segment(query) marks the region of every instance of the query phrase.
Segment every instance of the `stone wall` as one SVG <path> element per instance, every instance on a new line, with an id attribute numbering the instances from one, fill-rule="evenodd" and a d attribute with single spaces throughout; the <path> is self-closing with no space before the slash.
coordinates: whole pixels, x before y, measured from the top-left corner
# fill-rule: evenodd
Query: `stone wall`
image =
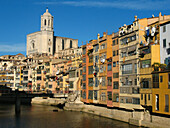
<path id="1" fill-rule="evenodd" d="M 126 122 L 133 125 L 140 126 L 156 128 L 169 128 L 170 126 L 170 118 L 163 117 L 150 115 L 150 114 L 147 110 L 146 112 L 132 111 L 133 112 L 121 110 L 115 109 L 109 109 L 105 107 L 101 107 L 92 105 L 86 105 L 82 103 L 66 103 L 64 109 L 67 110 L 76 111 L 85 112 L 93 114 L 100 116 L 105 117 L 122 121 Z"/>

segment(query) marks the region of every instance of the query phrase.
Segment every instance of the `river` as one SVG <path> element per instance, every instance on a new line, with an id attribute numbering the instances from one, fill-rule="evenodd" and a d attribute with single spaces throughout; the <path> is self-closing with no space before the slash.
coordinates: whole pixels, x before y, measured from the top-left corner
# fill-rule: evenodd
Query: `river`
<path id="1" fill-rule="evenodd" d="M 133 126 L 126 123 L 106 118 L 97 116 L 90 114 L 80 112 L 66 111 L 61 111 L 55 112 L 52 110 L 56 110 L 56 108 L 51 106 L 34 105 L 30 106 L 21 106 L 21 111 L 20 116 L 16 116 L 15 113 L 15 106 L 13 105 L 6 105 L 0 104 L 0 128 L 138 128 L 135 126 Z"/>

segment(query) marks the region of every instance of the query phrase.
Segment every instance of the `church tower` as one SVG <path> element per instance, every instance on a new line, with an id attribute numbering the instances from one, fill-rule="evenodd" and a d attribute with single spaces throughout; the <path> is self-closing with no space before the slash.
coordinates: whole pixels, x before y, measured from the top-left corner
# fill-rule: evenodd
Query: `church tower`
<path id="1" fill-rule="evenodd" d="M 53 31 L 53 16 L 49 13 L 48 8 L 47 8 L 45 13 L 41 16 L 41 31 Z"/>

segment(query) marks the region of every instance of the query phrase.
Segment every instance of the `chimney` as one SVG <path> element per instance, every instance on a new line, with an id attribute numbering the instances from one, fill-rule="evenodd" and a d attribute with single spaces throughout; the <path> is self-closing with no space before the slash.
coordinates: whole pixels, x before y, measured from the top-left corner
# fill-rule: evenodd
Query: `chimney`
<path id="1" fill-rule="evenodd" d="M 107 36 L 106 35 L 106 32 L 103 32 L 103 37 Z"/>
<path id="2" fill-rule="evenodd" d="M 134 19 L 135 17 L 135 21 L 137 21 L 137 16 L 135 14 Z"/>
<path id="3" fill-rule="evenodd" d="M 100 36 L 99 32 L 97 35 L 97 39 L 99 40 Z"/>
<path id="4" fill-rule="evenodd" d="M 160 21 L 162 16 L 161 11 L 159 14 L 159 21 Z"/>

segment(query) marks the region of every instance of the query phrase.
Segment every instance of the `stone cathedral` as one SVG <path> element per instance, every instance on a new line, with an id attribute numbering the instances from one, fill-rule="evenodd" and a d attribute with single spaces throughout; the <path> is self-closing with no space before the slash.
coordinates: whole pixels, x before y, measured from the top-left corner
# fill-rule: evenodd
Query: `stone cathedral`
<path id="1" fill-rule="evenodd" d="M 46 11 L 41 17 L 41 27 L 40 31 L 32 33 L 27 35 L 27 56 L 31 56 L 39 54 L 40 55 L 42 54 L 53 55 L 60 58 L 61 57 L 66 56 L 73 52 L 74 50 L 74 49 L 78 47 L 78 41 L 79 40 L 65 37 L 54 36 L 53 23 L 53 17 L 49 12 L 47 8 Z"/>

